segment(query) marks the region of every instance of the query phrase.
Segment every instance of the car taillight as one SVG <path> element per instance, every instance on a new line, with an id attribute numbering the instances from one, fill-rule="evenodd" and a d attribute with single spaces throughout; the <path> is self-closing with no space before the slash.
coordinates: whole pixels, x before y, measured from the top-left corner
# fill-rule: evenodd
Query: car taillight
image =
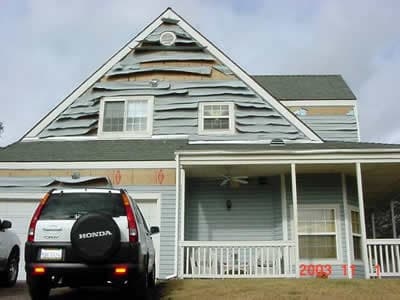
<path id="1" fill-rule="evenodd" d="M 49 192 L 50 193 L 46 193 L 40 202 L 39 205 L 35 211 L 30 223 L 28 231 L 28 235 L 27 240 L 28 242 L 32 242 L 34 241 L 35 231 L 36 224 L 40 216 L 41 212 L 47 201 L 50 196 L 51 193 Z"/>
<path id="2" fill-rule="evenodd" d="M 129 237 L 129 241 L 132 242 L 137 242 L 138 240 L 138 235 L 137 226 L 134 214 L 127 195 L 125 194 L 127 193 L 122 193 L 123 204 L 124 204 L 125 209 L 128 223 Z"/>

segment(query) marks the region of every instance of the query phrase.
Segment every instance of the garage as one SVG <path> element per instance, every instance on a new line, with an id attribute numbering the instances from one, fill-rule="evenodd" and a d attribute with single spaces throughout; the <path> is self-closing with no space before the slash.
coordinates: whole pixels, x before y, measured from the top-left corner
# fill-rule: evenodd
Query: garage
<path id="1" fill-rule="evenodd" d="M 19 270 L 18 280 L 25 280 L 26 277 L 24 267 L 24 246 L 27 236 L 27 230 L 32 216 L 37 206 L 45 191 L 42 192 L 26 193 L 17 192 L 0 193 L 0 219 L 2 220 L 6 219 L 12 221 L 12 230 L 16 232 L 21 242 L 21 258 Z M 131 196 L 136 200 L 149 227 L 152 226 L 160 226 L 160 212 L 159 208 L 161 195 L 148 193 L 137 194 L 130 192 Z M 157 277 L 159 277 L 160 234 L 152 236 L 156 252 Z"/>

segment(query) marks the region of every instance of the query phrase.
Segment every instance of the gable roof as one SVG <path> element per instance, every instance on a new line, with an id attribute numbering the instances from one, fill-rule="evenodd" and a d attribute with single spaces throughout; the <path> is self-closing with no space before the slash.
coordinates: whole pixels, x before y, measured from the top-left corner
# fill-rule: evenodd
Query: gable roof
<path id="1" fill-rule="evenodd" d="M 268 144 L 190 144 L 184 140 L 120 140 L 116 141 L 108 140 L 98 140 L 94 141 L 50 141 L 28 142 L 18 142 L 8 146 L 0 150 L 0 163 L 15 162 L 79 162 L 102 161 L 171 161 L 175 160 L 175 152 L 188 151 L 215 151 L 227 153 L 241 152 L 268 151 L 316 151 L 320 150 L 325 151 L 330 150 L 334 151 L 339 150 L 366 150 L 389 151 L 400 152 L 400 145 L 396 144 L 365 143 L 353 142 L 298 143 L 296 144 L 288 144 L 276 146 Z"/>
<path id="2" fill-rule="evenodd" d="M 255 80 L 274 97 L 279 100 L 356 100 L 355 96 L 344 80 L 341 75 L 251 75 Z"/>
<path id="3" fill-rule="evenodd" d="M 61 113 L 103 76 L 116 64 L 123 58 L 139 45 L 140 41 L 144 40 L 151 33 L 166 20 L 175 20 L 181 28 L 194 38 L 200 45 L 207 47 L 207 51 L 216 57 L 227 67 L 241 80 L 246 84 L 257 94 L 267 102 L 290 123 L 294 126 L 308 138 L 313 141 L 318 142 L 322 142 L 322 140 L 318 135 L 277 100 L 266 90 L 256 82 L 256 81 L 216 47 L 170 8 L 163 13 L 125 46 L 74 91 L 62 102 L 30 130 L 23 138 L 31 138 L 35 137 Z"/>

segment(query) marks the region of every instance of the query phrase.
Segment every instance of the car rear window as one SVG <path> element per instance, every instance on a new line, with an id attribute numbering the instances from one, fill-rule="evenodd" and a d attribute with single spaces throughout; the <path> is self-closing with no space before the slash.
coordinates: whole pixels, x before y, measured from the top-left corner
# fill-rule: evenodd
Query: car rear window
<path id="1" fill-rule="evenodd" d="M 126 215 L 121 196 L 121 194 L 107 193 L 59 193 L 51 195 L 43 209 L 39 219 L 62 219 L 75 218 L 88 213 L 96 212 L 109 214 L 113 217 L 117 217 Z"/>

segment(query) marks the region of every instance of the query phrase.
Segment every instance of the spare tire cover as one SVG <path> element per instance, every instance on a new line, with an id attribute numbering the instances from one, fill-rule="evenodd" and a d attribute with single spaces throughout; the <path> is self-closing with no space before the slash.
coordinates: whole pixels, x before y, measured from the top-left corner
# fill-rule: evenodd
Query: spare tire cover
<path id="1" fill-rule="evenodd" d="M 73 226 L 71 230 L 71 242 L 74 252 L 83 259 L 89 262 L 99 262 L 107 260 L 110 257 L 120 248 L 120 229 L 111 216 L 99 213 L 90 213 L 80 217 Z"/>

